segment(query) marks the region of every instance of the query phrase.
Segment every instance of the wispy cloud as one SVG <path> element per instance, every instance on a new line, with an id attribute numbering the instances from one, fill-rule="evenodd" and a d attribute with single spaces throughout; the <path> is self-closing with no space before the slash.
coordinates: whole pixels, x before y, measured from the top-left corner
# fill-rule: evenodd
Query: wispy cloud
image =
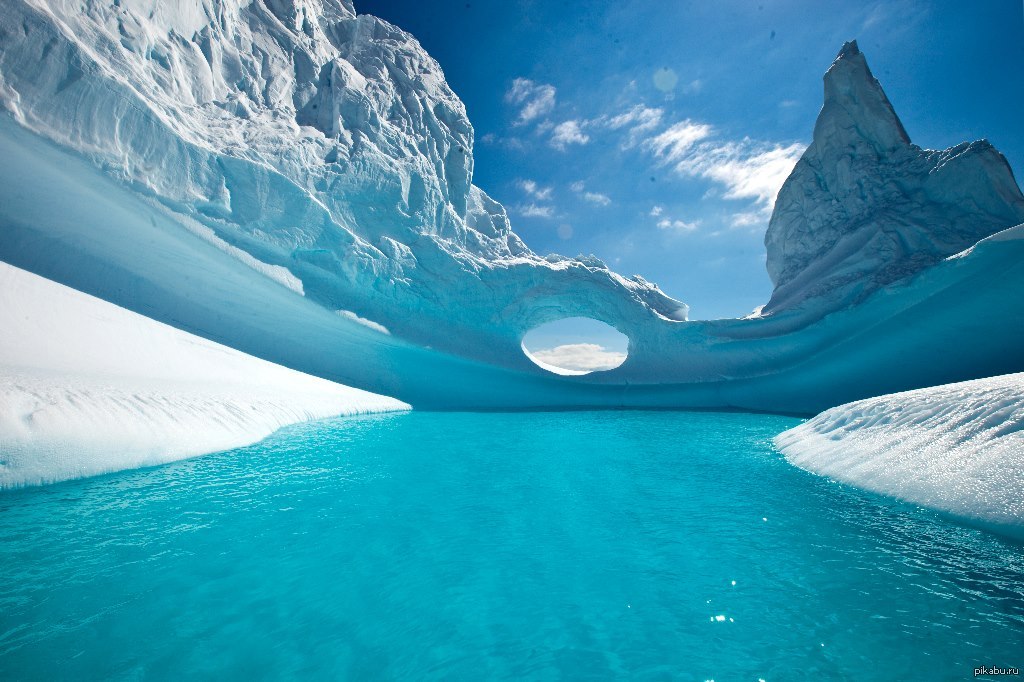
<path id="1" fill-rule="evenodd" d="M 555 107 L 556 88 L 549 84 L 541 84 L 525 78 L 516 78 L 505 95 L 505 100 L 511 104 L 516 105 L 519 109 L 515 124 L 522 125 L 534 120 L 550 112 Z"/>
<path id="2" fill-rule="evenodd" d="M 701 79 L 694 79 L 682 87 L 682 90 L 684 93 L 691 94 L 699 93 L 703 88 L 704 84 Z"/>
<path id="3" fill-rule="evenodd" d="M 763 224 L 766 217 L 763 211 L 753 211 L 737 213 L 732 216 L 731 225 L 734 227 L 755 227 Z"/>
<path id="4" fill-rule="evenodd" d="M 520 216 L 534 218 L 551 218 L 554 214 L 554 210 L 552 206 L 537 205 L 536 203 L 530 203 L 525 205 L 518 205 L 515 210 Z"/>
<path id="5" fill-rule="evenodd" d="M 657 227 L 663 230 L 672 230 L 682 232 L 690 232 L 696 230 L 700 225 L 701 221 L 698 220 L 690 222 L 682 221 L 683 220 L 665 218 L 657 222 Z"/>
<path id="6" fill-rule="evenodd" d="M 627 111 L 605 120 L 605 125 L 612 130 L 628 129 L 627 138 L 623 145 L 625 149 L 636 145 L 640 139 L 661 125 L 662 119 L 664 113 L 663 109 L 648 107 L 642 104 L 638 104 Z"/>
<path id="7" fill-rule="evenodd" d="M 709 137 L 712 133 L 712 128 L 709 124 L 697 123 L 687 119 L 671 126 L 666 130 L 646 140 L 645 144 L 656 156 L 661 158 L 665 163 L 677 162 L 688 157 L 697 143 Z"/>
<path id="8" fill-rule="evenodd" d="M 611 198 L 605 194 L 597 192 L 585 191 L 585 183 L 582 181 L 576 181 L 569 186 L 571 190 L 581 195 L 585 201 L 601 206 L 609 206 L 612 202 Z"/>
<path id="9" fill-rule="evenodd" d="M 753 200 L 757 211 L 738 214 L 733 221 L 734 226 L 746 226 L 763 222 L 770 214 L 774 206 L 776 195 L 804 150 L 804 145 L 797 143 L 785 145 L 756 142 L 748 138 L 738 141 L 714 140 L 716 132 L 712 126 L 687 119 L 671 126 L 664 131 L 648 138 L 643 144 L 662 163 L 670 166 L 681 176 L 706 178 L 724 187 L 723 199 Z"/>
<path id="10" fill-rule="evenodd" d="M 568 145 L 573 144 L 578 144 L 582 145 L 588 143 L 590 139 L 589 135 L 582 132 L 582 127 L 580 121 L 576 120 L 567 120 L 553 127 L 550 143 L 555 149 L 561 150 L 565 150 Z"/>
<path id="11" fill-rule="evenodd" d="M 675 170 L 684 175 L 705 177 L 723 185 L 726 189 L 723 197 L 729 199 L 752 199 L 765 213 L 770 213 L 774 206 L 776 195 L 795 165 L 805 147 L 798 143 L 787 145 L 768 145 L 745 139 L 741 141 L 701 145 L 676 163 Z"/>
<path id="12" fill-rule="evenodd" d="M 664 207 L 659 205 L 654 205 L 648 214 L 652 217 L 657 217 L 662 215 L 664 211 Z"/>
<path id="13" fill-rule="evenodd" d="M 608 350 L 598 344 L 580 343 L 561 345 L 553 348 L 531 352 L 532 356 L 544 363 L 568 370 L 584 372 L 606 370 L 618 367 L 627 357 L 626 353 Z"/>
<path id="14" fill-rule="evenodd" d="M 526 194 L 540 201 L 545 201 L 550 199 L 553 191 L 551 187 L 540 187 L 536 181 L 529 179 L 519 180 L 517 184 Z"/>

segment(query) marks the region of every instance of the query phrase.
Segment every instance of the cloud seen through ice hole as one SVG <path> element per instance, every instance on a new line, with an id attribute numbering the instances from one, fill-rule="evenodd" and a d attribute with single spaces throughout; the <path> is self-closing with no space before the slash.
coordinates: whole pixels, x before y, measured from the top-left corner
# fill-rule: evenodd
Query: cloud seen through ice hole
<path id="1" fill-rule="evenodd" d="M 590 343 L 561 344 L 553 348 L 534 351 L 530 355 L 544 364 L 574 372 L 588 372 L 612 369 L 622 364 L 628 355 L 624 352 L 609 350 L 598 344 Z"/>

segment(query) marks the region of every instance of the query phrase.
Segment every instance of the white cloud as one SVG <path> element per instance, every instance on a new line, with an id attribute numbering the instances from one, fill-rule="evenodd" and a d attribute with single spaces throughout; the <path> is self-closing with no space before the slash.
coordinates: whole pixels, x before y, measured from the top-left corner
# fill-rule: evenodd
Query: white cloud
<path id="1" fill-rule="evenodd" d="M 505 101 L 519 107 L 519 112 L 515 124 L 523 125 L 551 111 L 555 105 L 556 88 L 548 84 L 541 84 L 525 78 L 516 78 L 505 95 Z"/>
<path id="2" fill-rule="evenodd" d="M 612 202 L 611 198 L 602 193 L 585 191 L 585 185 L 583 181 L 576 181 L 570 185 L 570 189 L 577 193 L 582 193 L 583 199 L 588 202 L 596 204 L 600 206 L 609 206 Z"/>
<path id="3" fill-rule="evenodd" d="M 696 230 L 700 224 L 699 220 L 690 222 L 686 222 L 681 220 L 665 218 L 657 222 L 657 227 L 664 230 L 674 230 L 684 232 L 688 232 Z"/>
<path id="4" fill-rule="evenodd" d="M 670 164 L 677 173 L 684 176 L 706 178 L 724 187 L 723 199 L 753 200 L 758 211 L 737 214 L 732 222 L 736 226 L 749 226 L 762 223 L 770 216 L 778 192 L 804 150 L 804 145 L 797 143 L 787 145 L 758 143 L 747 138 L 739 141 L 718 141 L 713 139 L 715 131 L 710 125 L 685 120 L 646 140 L 643 145 L 665 164 Z"/>
<path id="5" fill-rule="evenodd" d="M 549 218 L 553 217 L 554 213 L 553 207 L 538 205 L 534 203 L 531 203 L 527 205 L 520 205 L 516 207 L 516 212 L 520 215 L 524 217 L 545 218 Z"/>
<path id="6" fill-rule="evenodd" d="M 602 206 L 607 206 L 612 203 L 610 197 L 601 193 L 589 192 L 585 192 L 583 196 L 586 201 Z"/>
<path id="7" fill-rule="evenodd" d="M 649 215 L 653 217 L 657 217 L 661 215 L 664 211 L 663 207 L 659 205 L 654 205 L 649 214 Z"/>
<path id="8" fill-rule="evenodd" d="M 641 104 L 637 104 L 629 110 L 604 121 L 604 125 L 613 130 L 628 128 L 627 139 L 622 148 L 634 147 L 643 136 L 661 125 L 664 109 L 647 107 Z"/>
<path id="9" fill-rule="evenodd" d="M 645 144 L 657 156 L 662 158 L 666 163 L 675 162 L 688 156 L 695 145 L 699 142 L 711 136 L 713 130 L 710 125 L 699 123 L 687 119 L 673 125 L 661 133 L 648 139 Z"/>
<path id="10" fill-rule="evenodd" d="M 690 154 L 676 163 L 675 170 L 681 174 L 707 178 L 725 186 L 724 199 L 752 199 L 765 214 L 769 214 L 774 206 L 776 195 L 803 152 L 805 146 L 796 142 L 786 146 L 761 144 L 745 139 L 739 142 L 728 142 L 717 145 L 701 145 Z"/>
<path id="11" fill-rule="evenodd" d="M 742 212 L 733 215 L 731 222 L 732 227 L 754 227 L 762 225 L 766 217 L 763 212 Z"/>
<path id="12" fill-rule="evenodd" d="M 552 132 L 550 143 L 553 147 L 559 150 L 564 150 L 569 144 L 586 144 L 590 140 L 589 136 L 582 132 L 580 121 L 574 120 L 569 120 L 555 126 Z"/>
<path id="13" fill-rule="evenodd" d="M 576 371 L 595 371 L 611 369 L 620 366 L 627 356 L 624 352 L 610 351 L 597 344 L 580 343 L 561 345 L 553 348 L 531 352 L 532 356 L 544 363 L 564 369 Z"/>
<path id="14" fill-rule="evenodd" d="M 648 131 L 658 126 L 661 122 L 663 111 L 661 108 L 653 108 L 647 107 L 641 104 L 637 104 L 628 111 L 615 116 L 608 120 L 607 126 L 613 129 L 629 126 L 632 131 Z"/>
<path id="15" fill-rule="evenodd" d="M 542 188 L 535 181 L 528 179 L 520 180 L 517 184 L 523 191 L 537 200 L 544 201 L 551 198 L 552 188 L 548 187 Z"/>

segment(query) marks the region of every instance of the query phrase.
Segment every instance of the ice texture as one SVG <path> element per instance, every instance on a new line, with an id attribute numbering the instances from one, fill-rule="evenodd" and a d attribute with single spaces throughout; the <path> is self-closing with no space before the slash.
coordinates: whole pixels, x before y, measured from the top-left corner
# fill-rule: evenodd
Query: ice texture
<path id="1" fill-rule="evenodd" d="M 762 314 L 798 308 L 810 316 L 821 316 L 833 310 L 859 302 L 879 288 L 904 279 L 1000 230 L 1024 222 L 1024 198 L 1004 157 L 985 140 L 959 144 L 943 151 L 925 150 L 913 144 L 878 81 L 873 76 L 855 41 L 846 43 L 824 77 L 824 103 L 814 128 L 813 139 L 779 192 L 766 236 L 767 269 L 776 288 Z"/>
<path id="2" fill-rule="evenodd" d="M 685 320 L 686 307 L 643 280 L 620 278 L 599 261 L 536 256 L 511 229 L 505 209 L 472 183 L 474 135 L 463 104 L 448 86 L 440 67 L 411 35 L 374 16 L 356 14 L 348 0 L 232 1 L 81 3 L 64 0 L 11 0 L 0 19 L 0 104 L 23 126 L 83 156 L 134 191 L 209 229 L 215 238 L 299 279 L 306 297 L 334 310 L 348 310 L 418 343 L 473 357 L 492 357 L 495 346 L 518 350 L 518 334 L 564 313 L 627 319 L 641 315 Z"/>
<path id="3" fill-rule="evenodd" d="M 875 397 L 835 407 L 776 437 L 775 442 L 790 462 L 807 470 L 878 493 L 944 512 L 1024 539 L 1024 374 L 1018 373 Z"/>
<path id="4" fill-rule="evenodd" d="M 250 444 L 286 425 L 322 417 L 409 409 L 403 402 L 296 372 L 184 332 L 6 264 L 0 265 L 0 488 L 42 483 L 161 463 Z"/>
<path id="5" fill-rule="evenodd" d="M 539 257 L 514 234 L 504 208 L 472 184 L 472 126 L 438 66 L 412 36 L 381 20 L 356 13 L 349 2 L 311 0 L 79 3 L 68 0 L 9 0 L 0 21 L 0 211 L 0 259 L 183 330 L 294 369 L 397 398 L 422 408 L 535 408 L 577 406 L 733 407 L 806 413 L 880 393 L 1024 370 L 1024 228 L 1019 191 L 1002 158 L 984 143 L 932 153 L 912 147 L 859 52 L 850 44 L 826 76 L 827 99 L 812 146 L 780 196 L 767 245 L 777 293 L 761 314 L 738 320 L 687 321 L 687 308 L 641 277 L 622 277 L 595 258 Z M 545 322 L 577 315 L 609 323 L 629 338 L 628 359 L 615 370 L 560 377 L 530 362 L 520 346 L 525 332 Z"/>

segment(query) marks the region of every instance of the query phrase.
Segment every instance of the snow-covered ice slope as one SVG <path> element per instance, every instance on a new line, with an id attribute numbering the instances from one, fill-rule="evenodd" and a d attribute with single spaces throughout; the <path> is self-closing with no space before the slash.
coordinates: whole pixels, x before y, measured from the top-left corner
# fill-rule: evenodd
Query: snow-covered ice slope
<path id="1" fill-rule="evenodd" d="M 328 416 L 409 409 L 404 403 L 287 369 L 181 331 L 0 262 L 0 488 L 54 481 L 155 464 L 249 444 L 288 424 Z"/>
<path id="2" fill-rule="evenodd" d="M 472 184 L 472 127 L 437 65 L 412 36 L 379 19 L 356 14 L 349 0 L 127 0 L 84 4 L 67 0 L 8 0 L 0 18 L 0 259 L 192 333 L 294 369 L 401 399 L 423 408 L 539 408 L 561 406 L 739 407 L 809 413 L 849 400 L 891 391 L 1024 370 L 1024 229 L 1024 202 L 1000 156 L 984 144 L 930 153 L 911 146 L 861 54 L 847 45 L 825 77 L 826 100 L 812 146 L 780 197 L 768 249 L 778 294 L 762 315 L 742 320 L 686 321 L 686 308 L 638 276 L 623 278 L 594 258 L 539 257 L 517 238 L 502 207 Z M 520 346 L 526 332 L 545 321 L 583 315 L 608 323 L 630 338 L 628 359 L 618 368 L 583 376 L 556 376 L 531 363 Z"/>
<path id="3" fill-rule="evenodd" d="M 805 469 L 876 492 L 938 510 L 1024 538 L 1024 374 L 1019 373 L 881 396 L 835 407 L 776 437 L 775 442 L 790 462 Z"/>

